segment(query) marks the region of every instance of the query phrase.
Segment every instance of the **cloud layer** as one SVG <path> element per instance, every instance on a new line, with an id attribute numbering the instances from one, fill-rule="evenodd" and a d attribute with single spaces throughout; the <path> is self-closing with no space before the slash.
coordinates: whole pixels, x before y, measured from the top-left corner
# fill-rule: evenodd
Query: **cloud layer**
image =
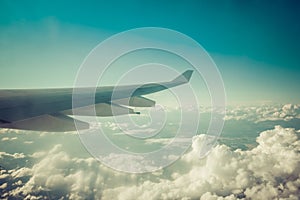
<path id="1" fill-rule="evenodd" d="M 250 120 L 255 122 L 272 121 L 277 121 L 281 120 L 288 121 L 294 119 L 300 119 L 300 105 L 290 104 L 284 104 L 286 105 L 281 105 L 273 106 L 275 105 L 264 106 L 242 107 L 236 107 L 227 110 L 225 120 Z"/>
<path id="2" fill-rule="evenodd" d="M 70 199 L 189 199 L 270 199 L 278 198 L 283 199 L 298 199 L 300 184 L 300 147 L 299 136 L 300 132 L 293 129 L 276 126 L 274 129 L 262 132 L 256 139 L 258 144 L 255 148 L 247 150 L 233 150 L 225 145 L 218 145 L 214 147 L 209 155 L 203 159 L 198 158 L 205 135 L 194 136 L 191 151 L 171 166 L 153 173 L 141 174 L 128 174 L 114 171 L 102 165 L 93 158 L 83 158 L 70 155 L 63 145 L 56 145 L 49 151 L 42 151 L 27 155 L 23 154 L 1 152 L 0 157 L 0 162 L 4 163 L 8 161 L 19 163 L 14 169 L 7 169 L 1 168 L 0 181 L 1 198 L 13 197 L 18 198 L 36 199 L 45 198 L 57 199 L 62 197 Z M 27 160 L 32 160 L 32 166 L 25 164 Z"/>

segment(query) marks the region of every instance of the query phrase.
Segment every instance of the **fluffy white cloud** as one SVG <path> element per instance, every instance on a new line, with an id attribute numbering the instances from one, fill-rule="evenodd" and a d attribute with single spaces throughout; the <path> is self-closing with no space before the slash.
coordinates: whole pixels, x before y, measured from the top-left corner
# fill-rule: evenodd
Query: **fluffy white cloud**
<path id="1" fill-rule="evenodd" d="M 16 187 L 9 191 L 9 195 L 18 198 L 24 198 L 32 199 L 37 198 L 41 195 L 47 198 L 51 198 L 57 199 L 61 197 L 72 199 L 100 198 L 104 187 L 104 183 L 109 182 L 107 183 L 118 181 L 114 179 L 115 176 L 119 177 L 119 173 L 110 170 L 103 166 L 96 160 L 92 158 L 88 158 L 84 159 L 80 158 L 71 158 L 67 153 L 63 151 L 61 145 L 56 145 L 48 152 L 37 152 L 30 156 L 36 159 L 40 159 L 40 161 L 34 164 L 32 168 L 27 168 L 25 167 L 13 170 L 9 170 L 2 178 L 9 178 L 14 180 L 11 184 Z M 126 178 L 127 174 L 123 174 L 121 180 Z M 26 182 L 20 182 L 16 180 L 26 180 Z"/>
<path id="2" fill-rule="evenodd" d="M 11 196 L 18 197 L 22 197 L 31 196 L 29 197 L 37 196 L 46 191 L 49 196 L 53 198 L 57 198 L 62 196 L 74 199 L 83 198 L 88 196 L 91 191 L 92 185 L 101 185 L 101 177 L 95 174 L 95 170 L 91 171 L 83 171 L 85 168 L 77 169 L 78 165 L 82 164 L 79 159 L 71 159 L 65 152 L 61 151 L 61 145 L 56 145 L 52 150 L 47 153 L 36 153 L 35 155 L 36 157 L 45 155 L 43 159 L 39 162 L 34 165 L 31 169 L 27 168 L 23 168 L 16 170 L 11 173 L 11 176 L 16 178 L 29 177 L 31 178 L 24 184 L 9 192 Z M 84 161 L 84 165 L 92 165 L 93 163 L 90 158 Z"/>
<path id="3" fill-rule="evenodd" d="M 262 132 L 256 140 L 258 144 L 255 148 L 243 151 L 239 149 L 233 150 L 225 145 L 218 145 L 214 147 L 209 155 L 203 159 L 198 158 L 205 135 L 194 136 L 192 149 L 173 165 L 154 173 L 140 174 L 130 174 L 113 171 L 102 165 L 93 158 L 84 158 L 72 157 L 64 150 L 62 145 L 56 145 L 50 151 L 38 152 L 28 156 L 36 161 L 32 167 L 22 167 L 11 170 L 1 170 L 0 181 L 7 180 L 5 185 L 1 184 L 2 198 L 10 196 L 17 198 L 25 197 L 29 199 L 42 198 L 95 199 L 202 199 L 224 199 L 228 200 L 235 199 L 298 199 L 300 184 L 300 147 L 299 136 L 300 132 L 293 129 L 276 126 L 275 129 Z M 4 160 L 5 156 L 18 160 L 26 156 L 22 154 L 15 154 L 1 153 L 0 158 Z"/>
<path id="4" fill-rule="evenodd" d="M 289 199 L 297 198 L 299 194 L 298 189 L 300 186 L 300 157 L 299 153 L 300 149 L 300 144 L 297 136 L 297 132 L 293 129 L 286 129 L 278 126 L 273 130 L 264 132 L 257 138 L 258 146 L 254 149 L 245 151 L 237 150 L 233 151 L 228 147 L 224 145 L 219 145 L 214 148 L 207 158 L 200 160 L 196 158 L 200 152 L 198 147 L 203 141 L 205 137 L 204 135 L 197 136 L 194 140 L 192 151 L 184 156 L 175 164 L 165 170 L 163 174 L 171 174 L 165 178 L 160 177 L 158 181 L 145 181 L 133 186 L 123 186 L 106 190 L 105 189 L 103 197 L 108 199 L 114 197 L 117 193 L 119 199 L 171 199 L 192 198 L 211 199 L 230 199 L 245 198 L 257 199 L 261 198 L 266 199 L 273 199 L 277 197 Z"/>

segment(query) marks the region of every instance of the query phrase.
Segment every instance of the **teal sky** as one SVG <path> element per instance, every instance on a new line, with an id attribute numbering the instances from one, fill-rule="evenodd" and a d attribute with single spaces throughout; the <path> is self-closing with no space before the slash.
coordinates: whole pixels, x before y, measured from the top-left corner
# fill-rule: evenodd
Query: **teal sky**
<path id="1" fill-rule="evenodd" d="M 228 98 L 228 103 L 274 102 L 285 103 L 299 103 L 300 99 L 299 89 L 300 59 L 300 5 L 299 1 L 243 1 L 237 0 L 221 1 L 115 1 L 12 1 L 0 0 L 0 88 L 66 87 L 72 86 L 78 68 L 87 54 L 102 40 L 116 33 L 134 28 L 152 26 L 170 28 L 181 32 L 191 37 L 201 44 L 210 54 L 216 63 L 223 77 Z"/>

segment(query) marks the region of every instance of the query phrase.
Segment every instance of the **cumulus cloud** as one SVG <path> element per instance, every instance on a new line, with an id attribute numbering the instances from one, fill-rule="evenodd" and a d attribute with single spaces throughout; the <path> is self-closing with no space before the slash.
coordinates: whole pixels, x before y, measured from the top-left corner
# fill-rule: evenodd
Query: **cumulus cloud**
<path id="1" fill-rule="evenodd" d="M 25 167 L 8 171 L 4 177 L 14 180 L 10 182 L 10 187 L 14 189 L 9 191 L 9 196 L 17 198 L 38 198 L 42 195 L 44 198 L 57 199 L 61 197 L 71 199 L 79 199 L 100 198 L 103 190 L 104 183 L 109 182 L 111 178 L 119 174 L 115 172 L 110 171 L 96 160 L 92 158 L 88 158 L 84 159 L 80 158 L 72 158 L 67 153 L 62 150 L 62 145 L 56 145 L 48 152 L 37 152 L 30 156 L 36 159 L 40 159 L 40 161 L 35 164 L 30 168 Z M 17 180 L 26 180 L 26 182 L 20 181 Z M 123 177 L 125 177 L 124 173 Z"/>
<path id="2" fill-rule="evenodd" d="M 277 125 L 274 130 L 262 132 L 257 139 L 258 145 L 255 149 L 245 151 L 239 150 L 232 151 L 230 148 L 224 145 L 219 145 L 214 148 L 207 158 L 201 160 L 197 159 L 199 152 L 198 146 L 202 143 L 205 137 L 204 135 L 196 136 L 193 143 L 193 150 L 187 154 L 183 156 L 179 162 L 166 169 L 164 173 L 170 175 L 164 178 L 159 178 L 159 181 L 146 181 L 130 187 L 126 186 L 105 190 L 103 197 L 110 199 L 117 193 L 119 199 L 173 199 L 190 198 L 213 199 L 224 199 L 249 198 L 256 199 L 260 198 L 267 199 L 272 199 L 276 197 L 291 199 L 297 199 L 299 193 L 297 189 L 300 187 L 300 157 L 299 153 L 300 149 L 300 145 L 297 134 L 299 133 L 292 129 L 285 129 Z"/>
<path id="3" fill-rule="evenodd" d="M 46 195 L 55 198 L 62 197 L 76 199 L 80 197 L 80 193 L 87 197 L 91 191 L 90 184 L 92 182 L 96 185 L 101 184 L 101 179 L 97 178 L 93 181 L 93 177 L 99 177 L 92 172 L 83 171 L 83 169 L 79 170 L 74 169 L 79 163 L 80 165 L 80 160 L 76 159 L 71 159 L 65 152 L 61 151 L 61 145 L 56 145 L 53 149 L 46 154 L 46 157 L 39 162 L 35 164 L 32 168 L 23 168 L 15 170 L 10 175 L 15 178 L 30 177 L 28 181 L 24 184 L 20 183 L 20 187 L 18 187 L 10 192 L 10 195 L 19 198 L 38 196 L 46 192 Z M 44 154 L 39 152 L 39 155 L 36 152 L 36 156 L 40 156 Z M 89 159 L 84 162 L 89 164 Z"/>
<path id="4" fill-rule="evenodd" d="M 1 170 L 1 198 L 9 197 L 20 198 L 48 198 L 57 199 L 61 198 L 76 199 L 199 199 L 274 199 L 298 199 L 300 184 L 300 151 L 299 132 L 294 129 L 277 126 L 274 129 L 262 132 L 256 139 L 258 144 L 255 148 L 246 150 L 233 150 L 225 145 L 216 145 L 205 159 L 199 159 L 202 144 L 206 137 L 205 135 L 194 136 L 191 151 L 182 156 L 179 160 L 172 165 L 155 173 L 137 174 L 130 174 L 113 171 L 92 158 L 83 158 L 73 157 L 65 151 L 63 145 L 56 145 L 49 151 L 37 152 L 27 156 L 35 160 L 32 167 L 25 166 L 10 170 Z M 5 152 L 0 154 L 2 160 L 6 156 L 17 160 L 27 155 L 19 154 L 10 154 Z M 3 180 L 7 180 L 5 186 Z"/>

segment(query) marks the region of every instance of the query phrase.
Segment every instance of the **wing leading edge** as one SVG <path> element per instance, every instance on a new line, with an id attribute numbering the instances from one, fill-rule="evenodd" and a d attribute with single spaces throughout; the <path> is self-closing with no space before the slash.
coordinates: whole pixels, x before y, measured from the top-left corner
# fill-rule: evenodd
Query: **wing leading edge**
<path id="1" fill-rule="evenodd" d="M 77 115 L 90 116 L 92 113 L 102 117 L 109 116 L 132 114 L 139 114 L 139 112 L 135 112 L 131 107 L 150 107 L 155 105 L 155 101 L 146 98 L 141 95 L 145 95 L 157 92 L 183 84 L 188 83 L 194 70 L 188 70 L 183 73 L 171 81 L 159 83 L 150 83 L 139 86 L 139 85 L 111 87 L 101 87 L 96 89 L 95 96 L 95 105 L 87 104 L 83 104 L 79 107 L 72 110 L 72 88 L 57 89 L 11 90 L 0 90 L 0 128 L 6 128 L 27 130 L 42 131 L 57 132 L 72 131 L 80 129 L 89 129 L 89 124 L 88 123 L 75 119 L 67 115 Z M 86 88 L 87 91 L 92 88 Z M 75 128 L 75 120 L 77 126 Z"/>

